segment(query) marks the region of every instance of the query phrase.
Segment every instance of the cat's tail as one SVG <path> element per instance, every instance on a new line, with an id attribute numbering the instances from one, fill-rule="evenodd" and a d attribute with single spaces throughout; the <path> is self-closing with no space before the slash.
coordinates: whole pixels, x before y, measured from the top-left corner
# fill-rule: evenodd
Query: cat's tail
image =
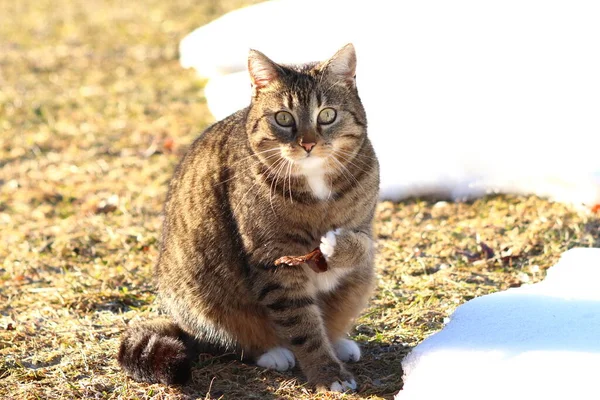
<path id="1" fill-rule="evenodd" d="M 194 338 L 169 319 L 162 318 L 129 326 L 122 336 L 118 357 L 118 361 L 123 370 L 135 380 L 153 383 L 174 384 L 183 384 L 191 378 L 191 364 L 198 355 L 198 348 Z"/>

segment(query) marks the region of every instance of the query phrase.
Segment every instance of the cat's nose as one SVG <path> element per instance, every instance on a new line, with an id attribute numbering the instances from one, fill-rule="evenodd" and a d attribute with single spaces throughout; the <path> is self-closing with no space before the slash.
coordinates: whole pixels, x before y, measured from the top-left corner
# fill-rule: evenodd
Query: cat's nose
<path id="1" fill-rule="evenodd" d="M 307 153 L 310 153 L 312 149 L 313 149 L 316 144 L 315 142 L 299 142 L 300 146 L 304 148 Z"/>

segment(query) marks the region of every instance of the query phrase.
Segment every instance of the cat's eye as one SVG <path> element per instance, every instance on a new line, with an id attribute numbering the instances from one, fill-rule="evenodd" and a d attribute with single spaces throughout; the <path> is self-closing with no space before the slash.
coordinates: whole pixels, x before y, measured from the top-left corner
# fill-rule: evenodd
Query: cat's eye
<path id="1" fill-rule="evenodd" d="M 334 122 L 336 118 L 336 111 L 332 108 L 325 108 L 319 112 L 317 119 L 317 122 L 322 125 L 325 125 L 330 124 Z"/>
<path id="2" fill-rule="evenodd" d="M 294 125 L 294 119 L 290 112 L 284 111 L 280 111 L 275 114 L 275 120 L 277 124 L 283 127 L 290 127 Z"/>

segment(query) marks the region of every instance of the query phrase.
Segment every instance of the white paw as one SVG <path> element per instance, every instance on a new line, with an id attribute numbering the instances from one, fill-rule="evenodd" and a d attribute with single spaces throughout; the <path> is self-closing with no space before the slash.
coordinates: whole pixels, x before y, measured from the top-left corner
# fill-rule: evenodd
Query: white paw
<path id="1" fill-rule="evenodd" d="M 334 345 L 334 349 L 337 356 L 341 361 L 348 362 L 355 362 L 360 360 L 361 353 L 360 349 L 358 345 L 355 341 L 347 339 L 339 339 Z"/>
<path id="2" fill-rule="evenodd" d="M 340 229 L 336 229 L 335 231 L 330 231 L 326 233 L 326 235 L 321 237 L 320 249 L 326 260 L 326 261 L 332 256 L 333 256 L 337 240 L 336 241 L 336 236 L 340 233 Z"/>
<path id="3" fill-rule="evenodd" d="M 292 352 L 288 349 L 281 347 L 277 347 L 271 349 L 262 355 L 257 359 L 256 364 L 261 367 L 268 369 L 273 369 L 282 372 L 291 369 L 295 366 L 295 358 Z"/>
<path id="4" fill-rule="evenodd" d="M 353 379 L 350 381 L 339 381 L 333 382 L 330 386 L 330 391 L 337 392 L 344 392 L 350 390 L 355 390 L 357 387 L 356 381 Z"/>

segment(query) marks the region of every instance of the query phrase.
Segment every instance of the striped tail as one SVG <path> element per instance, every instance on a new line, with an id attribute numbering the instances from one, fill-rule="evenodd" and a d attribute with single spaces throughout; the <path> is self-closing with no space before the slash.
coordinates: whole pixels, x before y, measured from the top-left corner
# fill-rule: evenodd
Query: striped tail
<path id="1" fill-rule="evenodd" d="M 158 319 L 152 321 L 136 324 L 129 327 L 122 336 L 118 357 L 118 361 L 123 370 L 136 381 L 144 381 L 152 383 L 175 384 L 183 384 L 191 378 L 191 365 L 197 355 L 197 350 L 194 339 L 173 322 L 167 319 Z"/>

